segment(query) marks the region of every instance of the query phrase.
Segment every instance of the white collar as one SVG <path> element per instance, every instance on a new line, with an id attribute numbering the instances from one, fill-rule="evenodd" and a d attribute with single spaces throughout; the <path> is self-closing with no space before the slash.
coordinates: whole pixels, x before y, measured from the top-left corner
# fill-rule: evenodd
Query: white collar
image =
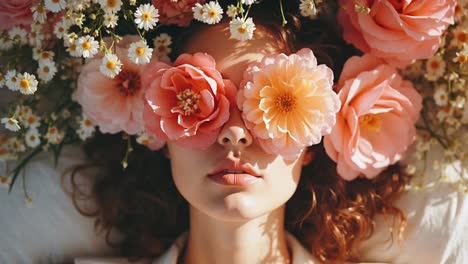
<path id="1" fill-rule="evenodd" d="M 321 263 L 316 258 L 312 256 L 294 236 L 289 233 L 286 233 L 286 239 L 289 247 L 290 247 L 292 255 L 292 264 L 316 264 Z M 184 247 L 186 243 L 187 237 L 187 233 L 185 233 L 180 236 L 177 239 L 168 250 L 155 260 L 151 264 L 177 264 L 180 253 Z"/>

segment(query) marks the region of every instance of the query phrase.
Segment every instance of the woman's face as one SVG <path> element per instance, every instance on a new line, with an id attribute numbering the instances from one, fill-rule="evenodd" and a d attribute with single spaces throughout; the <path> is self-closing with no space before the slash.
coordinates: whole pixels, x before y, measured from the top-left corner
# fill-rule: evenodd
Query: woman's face
<path id="1" fill-rule="evenodd" d="M 192 149 L 183 147 L 168 141 L 169 156 L 171 161 L 173 179 L 180 193 L 191 204 L 191 209 L 221 220 L 232 221 L 240 221 L 255 218 L 271 211 L 285 204 L 296 190 L 303 162 L 303 155 L 292 161 L 286 161 L 280 156 L 265 153 L 256 142 L 243 123 L 239 109 L 235 106 L 231 108 L 229 120 L 223 127 L 215 143 L 206 150 Z M 285 52 L 285 48 L 267 29 L 257 28 L 255 35 L 256 39 L 245 42 L 241 42 L 229 39 L 229 29 L 227 24 L 220 24 L 200 31 L 193 37 L 186 49 L 185 53 L 205 52 L 213 56 L 217 64 L 217 68 L 222 74 L 224 78 L 228 78 L 238 86 L 242 79 L 243 73 L 249 63 L 260 60 L 266 54 Z"/>

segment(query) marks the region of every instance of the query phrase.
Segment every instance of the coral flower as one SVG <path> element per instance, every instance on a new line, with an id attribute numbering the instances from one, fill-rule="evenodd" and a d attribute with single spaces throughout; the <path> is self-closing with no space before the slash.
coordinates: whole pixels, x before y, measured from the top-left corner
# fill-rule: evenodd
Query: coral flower
<path id="1" fill-rule="evenodd" d="M 422 1 L 416 0 L 397 1 L 393 0 L 364 0 L 360 1 L 340 0 L 339 5 L 338 21 L 344 28 L 343 36 L 346 41 L 352 44 L 362 51 L 383 59 L 387 62 L 399 67 L 403 67 L 418 59 L 428 59 L 436 52 L 441 42 L 441 36 L 449 24 L 454 24 L 455 0 Z"/>
<path id="2" fill-rule="evenodd" d="M 141 78 L 142 68 L 129 60 L 127 53 L 130 43 L 135 42 L 141 38 L 134 36 L 127 36 L 116 45 L 116 55 L 122 62 L 122 67 L 120 72 L 113 78 L 109 78 L 100 72 L 100 65 L 102 60 L 103 54 L 87 60 L 78 79 L 76 95 L 76 100 L 81 104 L 83 111 L 93 123 L 97 124 L 102 132 L 107 133 L 115 133 L 124 131 L 130 134 L 135 134 L 143 130 L 143 91 L 141 83 Z"/>
<path id="3" fill-rule="evenodd" d="M 237 103 L 248 129 L 252 131 L 258 142 L 267 153 L 279 153 L 286 159 L 293 159 L 300 155 L 305 147 L 319 143 L 323 135 L 330 133 L 335 121 L 335 116 L 340 107 L 340 103 L 337 94 L 332 90 L 333 76 L 331 69 L 324 65 L 318 65 L 313 52 L 309 49 L 303 49 L 298 52 L 289 56 L 282 54 L 267 56 L 260 62 L 249 65 L 244 75 L 244 79 L 241 85 L 242 89 L 238 93 Z"/>
<path id="4" fill-rule="evenodd" d="M 183 54 L 177 58 L 172 67 L 162 62 L 157 62 L 149 64 L 144 73 L 143 84 L 146 88 L 145 95 L 146 102 L 144 112 L 144 117 L 146 132 L 154 138 L 174 141 L 179 144 L 188 147 L 205 149 L 214 143 L 222 127 L 229 117 L 230 100 L 236 89 L 232 82 L 222 78 L 221 74 L 217 71 L 215 61 L 209 54 L 197 53 L 193 55 Z"/>
<path id="5" fill-rule="evenodd" d="M 419 117 L 419 113 L 422 107 L 422 99 L 411 83 L 403 80 L 395 68 L 368 54 L 361 57 L 352 57 L 345 64 L 338 85 L 342 107 L 337 116 L 337 122 L 331 134 L 324 137 L 324 145 L 327 153 L 337 164 L 337 173 L 346 180 L 352 180 L 359 176 L 364 176 L 370 179 L 374 178 L 388 166 L 402 159 L 404 154 L 408 147 L 415 139 L 415 124 Z"/>

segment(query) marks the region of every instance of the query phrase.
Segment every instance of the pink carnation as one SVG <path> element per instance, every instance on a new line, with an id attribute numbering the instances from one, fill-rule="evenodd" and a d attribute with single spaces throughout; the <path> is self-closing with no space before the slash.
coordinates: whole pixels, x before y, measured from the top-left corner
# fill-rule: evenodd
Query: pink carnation
<path id="1" fill-rule="evenodd" d="M 129 60 L 127 52 L 130 43 L 137 41 L 141 38 L 134 36 L 125 36 L 123 40 L 116 45 L 115 53 L 123 64 L 121 72 L 112 79 L 105 76 L 99 69 L 103 54 L 87 60 L 81 71 L 77 84 L 76 99 L 82 107 L 83 111 L 95 124 L 99 125 L 100 130 L 105 133 L 115 133 L 124 131 L 130 134 L 135 134 L 143 130 L 143 91 L 141 81 L 142 68 Z"/>
<path id="2" fill-rule="evenodd" d="M 449 24 L 454 24 L 454 12 L 456 1 L 452 0 L 425 1 L 415 0 L 396 1 L 392 0 L 365 0 L 361 1 L 339 0 L 340 8 L 338 14 L 338 20 L 344 30 L 344 39 L 362 51 L 383 59 L 389 63 L 401 67 L 408 65 L 417 59 L 426 59 L 431 57 L 437 50 L 441 42 L 440 37 Z"/>
<path id="3" fill-rule="evenodd" d="M 386 64 L 381 60 L 369 55 L 361 57 L 352 57 L 345 64 L 338 85 L 342 107 L 337 116 L 337 121 L 332 133 L 324 138 L 324 145 L 327 153 L 337 164 L 337 173 L 346 180 L 352 180 L 359 176 L 364 176 L 370 179 L 374 178 L 388 166 L 395 163 L 401 159 L 408 147 L 415 140 L 415 123 L 419 117 L 419 113 L 422 107 L 422 98 L 413 87 L 412 83 L 403 80 L 395 68 Z"/>
<path id="4" fill-rule="evenodd" d="M 317 65 L 317 61 L 311 49 L 303 49 L 298 52 L 289 56 L 282 54 L 265 56 L 261 62 L 251 64 L 244 74 L 244 79 L 241 85 L 242 89 L 238 93 L 238 105 L 246 125 L 264 150 L 268 153 L 280 154 L 287 159 L 294 159 L 302 152 L 304 148 L 320 142 L 323 135 L 330 133 L 335 121 L 335 116 L 340 107 L 340 103 L 337 94 L 332 90 L 333 80 L 333 74 L 330 68 L 324 65 Z"/>
<path id="5" fill-rule="evenodd" d="M 32 7 L 40 2 L 39 0 L 2 0 L 0 3 L 0 30 L 8 30 L 15 26 L 25 25 L 28 26 L 33 23 L 33 18 L 31 8 Z"/>
<path id="6" fill-rule="evenodd" d="M 180 55 L 172 67 L 164 63 L 159 62 L 151 63 L 144 71 L 143 84 L 146 88 L 145 95 L 146 100 L 144 114 L 145 126 L 147 133 L 158 139 L 166 141 L 170 140 L 184 146 L 205 149 L 214 143 L 223 125 L 229 119 L 230 99 L 235 92 L 235 86 L 231 81 L 223 79 L 221 75 L 216 69 L 215 60 L 207 54 L 197 53 L 193 55 L 185 54 Z"/>
<path id="7" fill-rule="evenodd" d="M 203 4 L 206 0 L 181 0 L 177 1 L 169 0 L 153 0 L 152 2 L 154 6 L 158 9 L 160 15 L 158 20 L 163 24 L 167 24 L 165 25 L 174 24 L 180 26 L 187 26 L 192 22 L 193 16 L 192 7 L 197 3 Z"/>

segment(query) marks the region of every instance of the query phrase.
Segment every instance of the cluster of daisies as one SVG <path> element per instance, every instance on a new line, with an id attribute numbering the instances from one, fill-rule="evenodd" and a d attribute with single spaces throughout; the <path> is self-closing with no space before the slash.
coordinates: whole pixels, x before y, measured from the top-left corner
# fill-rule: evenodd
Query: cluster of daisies
<path id="1" fill-rule="evenodd" d="M 460 1 L 455 10 L 455 24 L 448 29 L 443 37 L 443 44 L 432 58 L 426 60 L 418 61 L 403 71 L 407 78 L 412 80 L 415 86 L 424 97 L 424 103 L 420 125 L 413 155 L 416 162 L 408 165 L 408 172 L 416 176 L 412 183 L 412 188 L 417 189 L 427 187 L 427 179 L 423 179 L 429 170 L 436 171 L 442 181 L 449 183 L 462 192 L 468 193 L 468 182 L 466 178 L 468 163 L 468 151 L 466 144 L 468 137 L 466 131 L 468 127 L 468 11 L 467 3 Z M 431 155 L 430 149 L 439 148 L 438 156 Z"/>

